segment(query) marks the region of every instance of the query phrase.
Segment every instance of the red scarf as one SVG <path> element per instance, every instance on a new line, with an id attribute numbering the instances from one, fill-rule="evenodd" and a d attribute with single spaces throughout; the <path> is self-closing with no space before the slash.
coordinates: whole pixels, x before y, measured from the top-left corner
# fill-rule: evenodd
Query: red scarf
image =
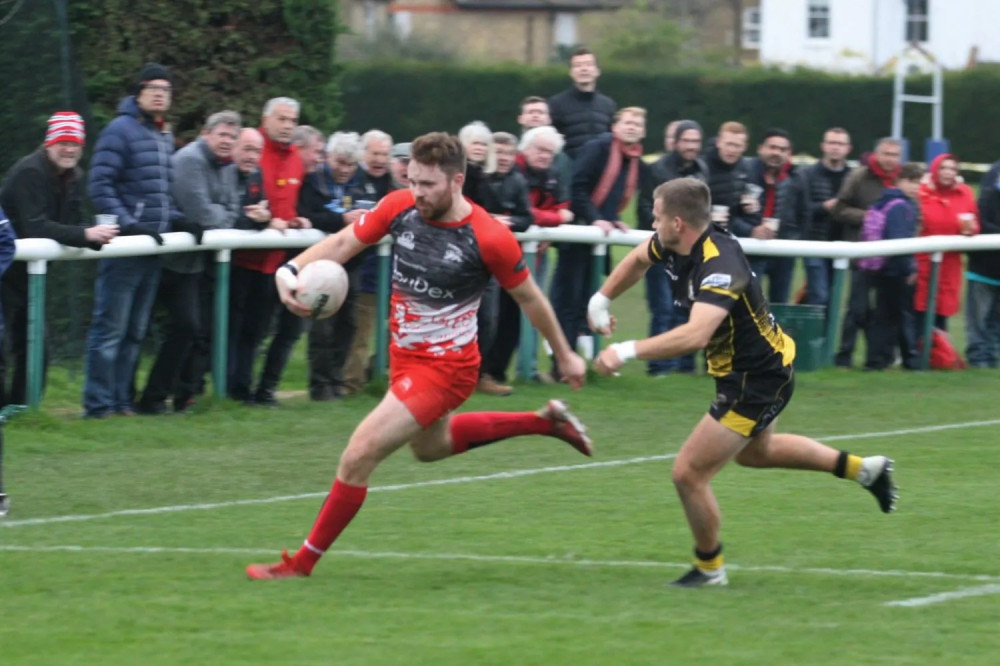
<path id="1" fill-rule="evenodd" d="M 624 192 L 617 208 L 619 214 L 626 206 L 635 192 L 638 182 L 639 159 L 642 154 L 642 147 L 641 143 L 625 145 L 617 138 L 612 138 L 607 162 L 600 180 L 592 195 L 591 200 L 595 207 L 601 208 L 620 174 L 623 156 L 630 159 Z"/>
<path id="2" fill-rule="evenodd" d="M 886 172 L 880 167 L 874 154 L 869 156 L 868 164 L 869 168 L 881 181 L 885 188 L 895 187 L 895 183 L 902 167 L 898 166 L 891 172 Z"/>

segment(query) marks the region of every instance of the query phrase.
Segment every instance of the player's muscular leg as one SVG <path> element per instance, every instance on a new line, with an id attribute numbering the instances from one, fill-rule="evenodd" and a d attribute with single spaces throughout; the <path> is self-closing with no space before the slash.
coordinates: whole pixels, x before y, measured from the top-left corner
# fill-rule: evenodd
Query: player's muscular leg
<path id="1" fill-rule="evenodd" d="M 453 455 L 452 444 L 449 435 L 449 415 L 440 419 L 416 435 L 410 442 L 410 447 L 415 458 L 421 462 L 433 462 Z"/>
<path id="2" fill-rule="evenodd" d="M 747 439 L 723 426 L 710 416 L 706 414 L 688 438 L 678 455 L 673 468 L 673 481 L 683 506 L 697 548 L 704 552 L 710 552 L 718 546 L 719 527 L 721 519 L 717 501 L 709 485 L 710 481 L 726 463 L 730 460 L 746 445 Z"/>
<path id="3" fill-rule="evenodd" d="M 742 466 L 762 468 L 781 468 L 833 472 L 840 452 L 807 437 L 791 434 L 778 434 L 774 433 L 775 423 L 772 423 L 769 427 L 754 437 L 750 442 L 736 457 L 736 462 Z"/>
<path id="4" fill-rule="evenodd" d="M 339 480 L 353 486 L 366 486 L 370 476 L 379 463 L 420 433 L 422 428 L 407 408 L 396 396 L 389 392 L 378 405 L 361 423 L 354 431 L 346 448 L 341 456 L 337 474 Z"/>

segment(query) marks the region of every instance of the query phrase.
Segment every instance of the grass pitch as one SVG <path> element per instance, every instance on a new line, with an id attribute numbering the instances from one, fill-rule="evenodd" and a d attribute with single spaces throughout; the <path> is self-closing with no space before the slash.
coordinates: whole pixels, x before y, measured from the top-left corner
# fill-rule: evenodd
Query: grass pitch
<path id="1" fill-rule="evenodd" d="M 0 582 L 4 611 L 0 632 L 3 664 L 654 664 L 707 662 L 729 664 L 994 664 L 997 650 L 998 584 L 995 489 L 1000 423 L 992 399 L 1000 389 L 997 373 L 870 373 L 828 371 L 800 375 L 795 398 L 778 425 L 862 454 L 882 452 L 895 458 L 903 494 L 897 514 L 884 516 L 861 487 L 823 474 L 726 468 L 714 485 L 721 502 L 731 585 L 726 589 L 676 590 L 664 586 L 689 565 L 691 541 L 669 479 L 671 457 L 712 398 L 711 381 L 701 376 L 647 380 L 637 365 L 619 379 L 598 379 L 573 396 L 567 388 L 521 385 L 510 399 L 473 398 L 467 409 L 534 409 L 550 396 L 569 397 L 592 431 L 599 452 L 592 462 L 554 439 L 530 438 L 501 443 L 433 465 L 421 465 L 402 452 L 377 471 L 366 507 L 310 579 L 259 583 L 243 579 L 247 562 L 273 560 L 283 547 L 295 548 L 305 535 L 331 480 L 339 453 L 355 423 L 378 399 L 371 394 L 329 405 L 293 398 L 277 410 L 259 410 L 223 403 L 202 405 L 193 415 L 84 422 L 56 414 L 23 416 L 7 427 L 7 484 L 14 500 L 12 515 L 0 527 Z M 885 604 L 971 589 L 981 593 L 910 607 Z"/>

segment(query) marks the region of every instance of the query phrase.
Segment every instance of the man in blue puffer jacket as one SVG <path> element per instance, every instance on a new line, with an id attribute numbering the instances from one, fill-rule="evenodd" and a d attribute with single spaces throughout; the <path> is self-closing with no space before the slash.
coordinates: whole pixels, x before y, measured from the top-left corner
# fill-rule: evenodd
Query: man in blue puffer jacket
<path id="1" fill-rule="evenodd" d="M 100 134 L 90 166 L 89 194 L 97 213 L 115 215 L 122 235 L 145 235 L 162 245 L 162 234 L 171 230 L 173 222 L 180 222 L 180 215 L 171 197 L 173 137 L 163 117 L 170 107 L 172 88 L 170 71 L 158 64 L 148 63 L 141 71 L 135 95 L 125 98 L 118 107 L 118 115 Z M 102 418 L 114 414 L 133 415 L 134 376 L 160 278 L 161 262 L 157 255 L 101 260 L 95 291 L 95 301 L 88 341 L 83 404 L 85 417 Z"/>

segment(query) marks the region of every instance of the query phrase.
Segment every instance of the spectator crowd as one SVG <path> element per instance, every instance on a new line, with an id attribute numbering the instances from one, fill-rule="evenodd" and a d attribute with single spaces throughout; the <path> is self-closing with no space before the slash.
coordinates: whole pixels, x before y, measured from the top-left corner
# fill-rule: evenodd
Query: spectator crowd
<path id="1" fill-rule="evenodd" d="M 532 226 L 591 225 L 607 233 L 628 229 L 623 213 L 634 204 L 638 229 L 651 230 L 653 192 L 659 184 L 682 177 L 703 180 L 712 191 L 712 222 L 743 238 L 858 241 L 949 234 L 1000 233 L 1000 161 L 984 176 L 978 196 L 961 180 L 955 155 L 941 154 L 927 168 L 901 161 L 901 142 L 882 138 L 852 171 L 846 161 L 853 149 L 849 130 L 832 126 L 819 138 L 820 159 L 810 166 L 793 166 L 794 137 L 781 128 L 762 129 L 756 139 L 756 156 L 747 156 L 752 132 L 740 121 L 723 122 L 710 137 L 695 118 L 673 121 L 663 129 L 663 155 L 651 163 L 642 158 L 648 118 L 643 108 L 619 105 L 596 88 L 601 73 L 596 55 L 583 47 L 570 57 L 570 87 L 550 97 L 527 95 L 515 111 L 520 133 L 495 132 L 477 120 L 457 131 L 469 159 L 463 195 L 515 232 Z M 151 62 L 139 72 L 134 93 L 121 101 L 115 118 L 99 135 L 86 173 L 80 163 L 87 138 L 83 119 L 72 111 L 55 112 L 46 125 L 43 145 L 10 168 L 0 190 L 0 257 L 12 252 L 14 238 L 51 238 L 64 245 L 97 250 L 120 235 L 143 235 L 162 245 L 164 232 L 186 231 L 200 241 L 205 230 L 319 229 L 330 234 L 356 221 L 392 190 L 408 187 L 409 145 L 379 130 L 324 132 L 299 123 L 300 102 L 285 96 L 264 103 L 259 127 L 246 127 L 239 112 L 223 109 L 207 117 L 198 139 L 176 150 L 169 120 L 173 81 L 169 70 Z M 215 276 L 203 250 L 183 253 L 108 259 L 100 261 L 87 346 L 82 412 L 88 418 L 186 411 L 203 392 L 211 355 Z M 227 385 L 230 397 L 248 405 L 275 406 L 281 377 L 298 339 L 307 333 L 309 398 L 319 401 L 335 400 L 360 391 L 368 379 L 376 314 L 377 261 L 372 248 L 348 263 L 349 291 L 343 307 L 331 318 L 306 322 L 279 306 L 273 275 L 289 254 L 278 249 L 235 251 L 232 260 L 227 349 Z M 996 252 L 945 253 L 937 293 L 930 299 L 930 258 L 922 255 L 855 261 L 835 365 L 851 367 L 859 335 L 865 336 L 865 369 L 914 368 L 926 318 L 941 333 L 960 310 L 965 283 L 966 355 L 970 366 L 997 368 L 1000 330 L 1000 255 Z M 551 300 L 566 339 L 589 342 L 586 311 L 594 280 L 590 246 L 560 242 L 550 254 L 543 246 L 532 269 Z M 480 392 L 501 397 L 513 391 L 506 374 L 519 339 L 520 310 L 494 280 L 484 294 L 479 312 Z M 28 275 L 25 262 L 14 262 L 1 278 L 4 348 L 0 360 L 0 406 L 26 402 Z M 751 256 L 751 269 L 765 282 L 769 302 L 829 306 L 833 263 L 828 259 L 802 258 L 805 287 L 792 294 L 795 258 Z M 663 266 L 644 276 L 651 336 L 685 323 L 688 313 L 676 305 Z M 136 384 L 140 350 L 156 306 L 163 308 L 161 341 L 143 385 Z M 648 363 L 649 376 L 695 372 L 693 357 Z M 537 381 L 559 381 L 560 368 L 551 360 L 535 368 Z M 94 225 L 83 216 L 88 196 L 97 217 Z"/>

